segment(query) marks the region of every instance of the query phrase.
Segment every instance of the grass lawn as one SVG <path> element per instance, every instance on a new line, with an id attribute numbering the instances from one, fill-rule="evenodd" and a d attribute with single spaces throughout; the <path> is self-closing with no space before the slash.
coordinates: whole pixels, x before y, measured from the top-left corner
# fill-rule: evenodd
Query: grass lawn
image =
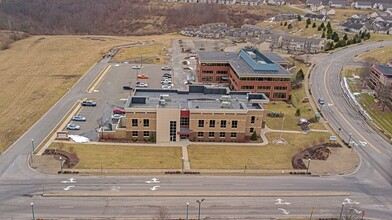
<path id="1" fill-rule="evenodd" d="M 387 40 L 392 40 L 392 35 L 383 34 L 377 33 L 371 33 L 371 35 L 370 40 L 372 41 Z"/>
<path id="2" fill-rule="evenodd" d="M 181 147 L 160 147 L 138 146 L 127 146 L 103 145 L 81 144 L 66 144 L 52 143 L 49 148 L 55 148 L 64 150 L 68 152 L 72 152 L 76 153 L 80 160 L 80 161 L 75 168 L 80 169 L 100 169 L 102 164 L 102 169 L 177 169 L 181 168 L 181 160 L 182 154 Z"/>
<path id="3" fill-rule="evenodd" d="M 355 59 L 358 59 L 364 61 L 365 59 L 369 57 L 374 58 L 380 61 L 381 64 L 385 64 L 389 61 L 392 60 L 392 46 L 388 46 L 390 47 L 385 47 L 379 48 L 375 50 L 371 50 L 371 51 L 364 53 L 360 55 Z M 392 36 L 391 35 L 390 40 L 392 40 Z"/>
<path id="4" fill-rule="evenodd" d="M 359 10 L 347 7 L 348 8 L 344 8 L 338 9 L 340 8 L 334 8 L 334 9 L 336 12 L 336 14 L 331 17 L 335 20 L 338 20 L 342 22 L 347 20 L 348 17 L 349 19 L 352 15 L 357 14 L 370 14 L 374 11 L 372 10 Z"/>
<path id="5" fill-rule="evenodd" d="M 371 117 L 377 125 L 381 127 L 384 131 L 389 134 L 390 137 L 392 137 L 392 112 L 388 111 L 381 111 L 380 106 L 379 108 L 379 103 L 376 103 L 373 96 L 368 94 L 361 94 L 357 97 L 360 102 L 362 106 Z"/>
<path id="6" fill-rule="evenodd" d="M 167 48 L 171 47 L 170 46 L 170 40 L 167 40 L 167 41 L 160 43 L 155 42 L 154 41 L 152 45 L 140 46 L 136 47 L 124 48 L 120 49 L 114 58 L 114 61 L 120 62 L 125 61 L 131 61 L 136 62 L 134 61 L 140 62 L 140 58 L 142 58 L 142 63 L 155 64 L 163 64 L 166 59 L 167 61 L 170 57 L 166 55 L 168 53 Z"/>
<path id="7" fill-rule="evenodd" d="M 0 52 L 0 67 L 1 71 L 0 82 L 0 120 L 0 153 L 8 147 L 41 117 L 81 76 L 111 48 L 115 46 L 145 41 L 157 41 L 173 38 L 173 35 L 163 35 L 161 36 L 131 37 L 83 36 L 35 36 L 24 39 L 11 44 L 11 48 Z"/>
<path id="8" fill-rule="evenodd" d="M 312 133 L 312 132 L 306 135 L 300 134 L 283 134 L 283 138 L 288 141 L 288 145 L 277 145 L 269 144 L 265 146 L 230 146 L 199 145 L 195 144 L 188 147 L 188 153 L 192 169 L 244 169 L 246 165 L 247 169 L 264 169 L 268 170 L 279 169 L 292 169 L 291 161 L 294 155 L 311 146 L 328 140 L 330 134 L 324 133 Z M 280 138 L 280 133 L 268 133 L 266 138 L 270 141 Z"/>

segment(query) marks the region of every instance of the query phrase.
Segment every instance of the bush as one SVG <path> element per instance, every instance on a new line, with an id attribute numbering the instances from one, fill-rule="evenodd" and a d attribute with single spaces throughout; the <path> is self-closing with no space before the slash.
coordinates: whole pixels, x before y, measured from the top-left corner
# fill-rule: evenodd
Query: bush
<path id="1" fill-rule="evenodd" d="M 252 134 L 251 139 L 252 141 L 256 141 L 257 139 L 257 135 L 255 130 Z"/>
<path id="2" fill-rule="evenodd" d="M 296 110 L 295 116 L 300 116 L 301 114 L 300 109 L 298 107 Z"/>
<path id="3" fill-rule="evenodd" d="M 289 24 L 288 27 L 288 29 L 292 29 L 292 24 Z"/>

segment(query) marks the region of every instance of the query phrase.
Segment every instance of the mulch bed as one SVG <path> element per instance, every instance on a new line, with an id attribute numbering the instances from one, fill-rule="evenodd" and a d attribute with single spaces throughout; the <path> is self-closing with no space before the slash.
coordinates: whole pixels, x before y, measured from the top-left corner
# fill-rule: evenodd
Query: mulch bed
<path id="1" fill-rule="evenodd" d="M 305 150 L 299 153 L 293 157 L 292 161 L 292 165 L 294 169 L 307 169 L 307 166 L 304 164 L 303 159 L 320 160 L 327 160 L 331 152 L 329 148 L 334 147 L 343 147 L 339 144 L 335 143 L 324 143 L 312 147 Z"/>

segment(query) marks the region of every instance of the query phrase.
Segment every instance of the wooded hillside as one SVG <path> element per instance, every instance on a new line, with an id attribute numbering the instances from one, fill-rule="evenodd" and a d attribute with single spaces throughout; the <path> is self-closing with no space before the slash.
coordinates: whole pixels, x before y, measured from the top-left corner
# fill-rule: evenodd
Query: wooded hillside
<path id="1" fill-rule="evenodd" d="M 168 3 L 152 0 L 50 0 L 2 0 L 0 4 L 0 29 L 23 31 L 32 34 L 94 34 L 117 35 L 134 35 L 157 34 L 172 32 L 177 31 L 185 26 L 194 25 L 200 25 L 205 23 L 224 22 L 229 25 L 238 26 L 245 24 L 254 24 L 265 19 L 275 13 L 271 8 L 267 10 L 260 7 L 228 6 L 213 4 L 198 4 Z"/>

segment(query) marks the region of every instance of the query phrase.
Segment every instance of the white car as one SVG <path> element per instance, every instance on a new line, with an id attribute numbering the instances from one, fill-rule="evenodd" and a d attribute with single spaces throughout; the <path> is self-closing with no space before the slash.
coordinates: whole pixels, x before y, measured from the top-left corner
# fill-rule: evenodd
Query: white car
<path id="1" fill-rule="evenodd" d="M 168 66 L 165 66 L 160 69 L 164 70 L 171 70 L 172 68 Z"/>
<path id="2" fill-rule="evenodd" d="M 75 124 L 68 124 L 67 127 L 68 130 L 80 130 L 80 126 Z"/>
<path id="3" fill-rule="evenodd" d="M 161 82 L 162 86 L 164 84 L 172 84 L 172 81 L 168 79 L 165 79 L 161 80 Z"/>
<path id="4" fill-rule="evenodd" d="M 111 119 L 114 120 L 118 120 L 122 117 L 124 116 L 119 114 L 115 114 L 111 116 Z"/>
<path id="5" fill-rule="evenodd" d="M 136 87 L 148 87 L 148 84 L 143 82 L 139 82 L 141 83 L 136 84 Z"/>
<path id="6" fill-rule="evenodd" d="M 134 65 L 133 64 L 132 69 L 141 69 L 141 66 L 139 65 Z"/>

